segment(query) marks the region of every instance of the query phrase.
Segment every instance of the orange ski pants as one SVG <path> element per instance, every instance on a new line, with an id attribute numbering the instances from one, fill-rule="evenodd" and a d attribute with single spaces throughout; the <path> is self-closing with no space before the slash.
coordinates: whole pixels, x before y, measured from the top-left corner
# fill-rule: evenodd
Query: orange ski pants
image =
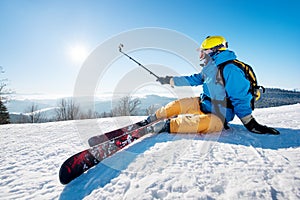
<path id="1" fill-rule="evenodd" d="M 170 133 L 205 133 L 218 132 L 223 129 L 223 124 L 219 117 L 213 114 L 208 113 L 203 113 L 200 108 L 199 97 L 193 97 L 189 98 L 185 98 L 174 101 L 169 103 L 165 106 L 157 110 L 155 114 L 158 119 L 163 119 L 170 118 Z"/>

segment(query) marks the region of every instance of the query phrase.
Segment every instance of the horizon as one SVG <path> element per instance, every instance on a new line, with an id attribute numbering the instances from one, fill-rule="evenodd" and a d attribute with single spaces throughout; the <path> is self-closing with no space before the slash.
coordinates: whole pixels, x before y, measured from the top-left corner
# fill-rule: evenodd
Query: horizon
<path id="1" fill-rule="evenodd" d="M 173 94 L 169 93 L 165 93 L 154 91 L 150 93 L 148 92 L 135 94 L 133 95 L 128 95 L 128 93 L 123 93 L 115 94 L 111 92 L 111 93 L 108 92 L 104 93 L 104 96 L 100 95 L 96 95 L 93 97 L 97 100 L 102 101 L 110 101 L 113 97 L 120 98 L 124 97 L 125 96 L 129 96 L 143 98 L 147 96 L 154 96 L 167 97 L 172 98 L 172 97 L 176 98 Z M 72 95 L 58 95 L 52 94 L 50 95 L 41 93 L 23 94 L 13 93 L 10 99 L 11 100 L 53 100 L 67 98 L 74 98 L 74 96 Z M 196 93 L 202 91 L 202 87 L 197 87 L 192 91 L 195 93 L 190 93 L 189 91 L 185 93 L 180 93 L 183 94 L 187 97 L 191 97 L 193 94 L 197 96 L 197 95 L 201 93 Z M 264 89 L 277 89 L 287 91 L 296 92 L 300 92 L 300 88 L 277 88 L 267 87 Z M 83 96 L 81 97 L 76 97 L 79 98 L 86 98 Z M 183 89 L 182 92 L 185 89 L 181 88 L 179 89 Z"/>
<path id="2" fill-rule="evenodd" d="M 139 99 L 141 102 L 140 107 L 142 108 L 153 105 L 159 104 L 163 105 L 175 99 L 182 98 L 191 97 L 189 90 L 188 92 L 182 93 L 177 93 L 173 94 L 169 93 L 154 93 L 150 94 L 148 93 L 129 95 L 125 93 L 121 94 L 108 94 L 104 97 L 96 97 L 98 96 L 91 97 L 58 96 L 50 96 L 52 97 L 40 95 L 36 96 L 28 95 L 30 96 L 21 96 L 12 98 L 5 103 L 10 114 L 21 113 L 25 113 L 33 106 L 38 106 L 34 109 L 40 110 L 44 110 L 46 108 L 51 108 L 58 107 L 61 100 L 72 100 L 84 111 L 91 109 L 96 111 L 102 110 L 113 109 L 123 97 L 130 97 L 132 101 L 134 99 Z M 262 98 L 256 103 L 256 108 L 265 107 L 278 107 L 276 106 L 295 104 L 299 103 L 300 94 L 300 90 L 288 90 L 277 88 L 266 88 L 266 93 L 262 94 Z M 293 100 L 290 100 L 292 96 Z M 197 96 L 196 94 L 193 95 Z"/>

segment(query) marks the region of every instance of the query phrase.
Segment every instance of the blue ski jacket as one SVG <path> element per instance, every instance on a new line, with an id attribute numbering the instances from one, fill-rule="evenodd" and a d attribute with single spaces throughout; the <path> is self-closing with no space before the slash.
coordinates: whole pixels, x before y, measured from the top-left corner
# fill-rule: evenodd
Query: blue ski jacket
<path id="1" fill-rule="evenodd" d="M 236 114 L 240 119 L 252 113 L 251 103 L 252 96 L 249 91 L 250 83 L 245 76 L 244 72 L 238 67 L 233 64 L 227 64 L 223 71 L 223 74 L 225 82 L 225 86 L 219 79 L 217 75 L 218 71 L 218 65 L 227 61 L 236 59 L 236 56 L 234 52 L 229 50 L 225 50 L 213 56 L 211 61 L 204 67 L 200 73 L 189 76 L 185 76 L 173 77 L 174 82 L 175 86 L 194 86 L 203 85 L 203 92 L 204 93 L 200 94 L 201 106 L 202 111 L 206 113 L 212 113 L 218 115 L 220 112 L 227 122 L 232 121 Z M 222 101 L 227 97 L 231 101 L 232 107 L 228 108 L 227 106 L 219 104 L 215 105 L 212 105 L 212 101 L 215 100 Z"/>

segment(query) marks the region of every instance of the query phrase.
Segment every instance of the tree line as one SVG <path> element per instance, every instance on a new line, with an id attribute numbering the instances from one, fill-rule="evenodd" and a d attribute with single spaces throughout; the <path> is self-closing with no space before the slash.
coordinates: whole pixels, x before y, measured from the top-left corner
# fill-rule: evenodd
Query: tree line
<path id="1" fill-rule="evenodd" d="M 0 66 L 0 124 L 19 123 L 38 123 L 54 121 L 60 121 L 71 120 L 84 119 L 101 118 L 105 117 L 124 116 L 136 115 L 138 108 L 141 103 L 140 99 L 131 97 L 132 96 L 126 96 L 120 99 L 115 107 L 109 112 L 104 112 L 100 113 L 96 111 L 91 110 L 83 111 L 80 106 L 75 100 L 71 99 L 63 99 L 59 100 L 55 109 L 55 116 L 50 118 L 46 115 L 44 111 L 42 110 L 36 105 L 34 103 L 27 108 L 24 113 L 19 115 L 13 114 L 10 115 L 5 104 L 8 102 L 10 95 L 14 92 L 6 88 L 8 84 L 8 79 L 2 78 L 1 74 L 4 74 L 4 70 L 2 66 Z M 146 112 L 146 114 L 150 114 L 151 110 L 151 106 Z"/>
<path id="2" fill-rule="evenodd" d="M 90 119 L 110 117 L 125 116 L 131 116 L 138 115 L 139 107 L 141 103 L 140 98 L 135 98 L 131 96 L 125 96 L 117 101 L 116 105 L 108 112 L 104 112 L 94 111 L 91 109 L 85 110 L 81 108 L 80 104 L 75 101 L 75 100 L 71 98 L 61 99 L 57 102 L 56 108 L 54 110 L 54 117 L 49 118 L 44 111 L 34 104 L 34 103 L 25 110 L 23 114 L 14 117 L 13 123 L 39 123 L 55 121 L 77 120 L 86 119 Z M 145 111 L 146 116 L 155 112 L 155 106 L 149 106 Z"/>
<path id="3" fill-rule="evenodd" d="M 10 122 L 9 113 L 5 105 L 4 105 L 7 101 L 8 95 L 13 92 L 5 88 L 8 84 L 8 79 L 1 78 L 1 75 L 0 77 L 0 124 L 9 124 Z M 0 66 L 0 75 L 4 73 L 4 70 L 2 66 Z"/>

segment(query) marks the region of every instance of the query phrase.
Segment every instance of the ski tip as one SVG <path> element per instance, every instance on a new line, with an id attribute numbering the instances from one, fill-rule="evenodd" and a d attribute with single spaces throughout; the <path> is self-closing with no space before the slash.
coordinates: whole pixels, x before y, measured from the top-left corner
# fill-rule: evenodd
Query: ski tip
<path id="1" fill-rule="evenodd" d="M 70 172 L 69 174 L 68 171 L 66 167 L 65 168 L 63 164 L 61 168 L 60 167 L 59 175 L 59 179 L 61 184 L 65 185 L 71 182 L 74 178 L 70 176 Z"/>
<path id="2" fill-rule="evenodd" d="M 87 149 L 74 155 L 67 159 L 61 166 L 59 173 L 59 179 L 62 184 L 65 185 L 69 183 L 81 175 L 86 171 L 97 164 L 98 163 L 95 158 L 90 152 L 89 149 Z"/>
<path id="3" fill-rule="evenodd" d="M 80 166 L 81 162 L 81 158 L 85 157 L 81 155 L 85 155 L 88 151 L 86 150 L 81 152 L 80 152 L 70 157 L 62 164 L 60 169 L 59 172 L 59 179 L 61 183 L 61 184 L 65 185 L 69 183 L 73 180 L 79 176 L 83 173 L 84 173 L 84 169 Z"/>

